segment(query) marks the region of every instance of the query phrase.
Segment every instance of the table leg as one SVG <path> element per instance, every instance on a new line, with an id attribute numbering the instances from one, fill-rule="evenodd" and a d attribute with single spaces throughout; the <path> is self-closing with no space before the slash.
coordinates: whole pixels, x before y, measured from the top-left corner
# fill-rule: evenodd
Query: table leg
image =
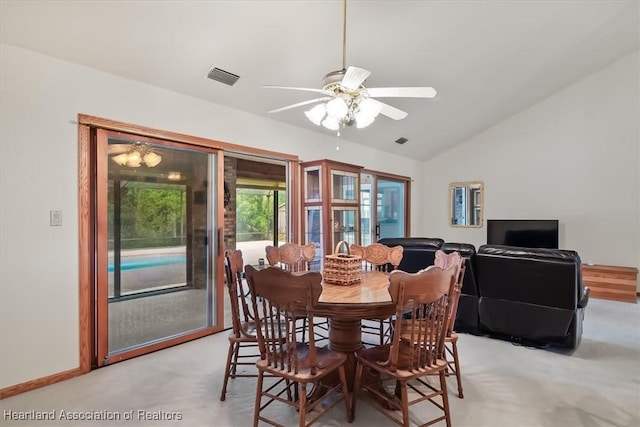
<path id="1" fill-rule="evenodd" d="M 332 350 L 342 352 L 347 355 L 347 360 L 345 364 L 345 369 L 346 373 L 348 390 L 352 392 L 355 380 L 356 363 L 355 354 L 362 346 L 361 339 L 361 321 L 357 319 L 353 320 L 337 319 L 330 319 L 329 342 L 330 340 L 329 348 Z"/>
<path id="2" fill-rule="evenodd" d="M 353 392 L 354 388 L 357 360 L 356 362 L 355 353 L 362 348 L 361 335 L 361 320 L 330 319 L 329 344 L 331 350 L 343 352 L 348 356 L 345 365 L 348 391 Z M 365 369 L 363 373 L 363 383 L 372 382 L 378 379 L 377 372 Z M 379 401 L 381 405 L 387 409 L 397 410 L 401 408 L 388 401 L 381 399 L 374 395 L 374 398 Z M 386 394 L 385 390 L 380 388 L 379 392 Z M 337 380 L 333 377 L 333 381 Z"/>

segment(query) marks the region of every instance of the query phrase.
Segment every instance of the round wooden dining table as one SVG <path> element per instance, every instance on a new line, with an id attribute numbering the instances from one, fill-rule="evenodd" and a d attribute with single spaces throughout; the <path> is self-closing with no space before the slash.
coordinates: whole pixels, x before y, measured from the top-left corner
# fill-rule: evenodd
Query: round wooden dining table
<path id="1" fill-rule="evenodd" d="M 361 283 L 350 285 L 339 285 L 322 283 L 322 291 L 317 304 L 314 308 L 314 315 L 329 318 L 329 346 L 331 350 L 347 353 L 346 371 L 348 390 L 353 391 L 356 363 L 355 352 L 362 348 L 362 342 L 361 323 L 363 319 L 371 319 L 386 318 L 394 314 L 395 308 L 388 290 L 389 284 L 388 273 L 374 271 L 362 273 Z"/>

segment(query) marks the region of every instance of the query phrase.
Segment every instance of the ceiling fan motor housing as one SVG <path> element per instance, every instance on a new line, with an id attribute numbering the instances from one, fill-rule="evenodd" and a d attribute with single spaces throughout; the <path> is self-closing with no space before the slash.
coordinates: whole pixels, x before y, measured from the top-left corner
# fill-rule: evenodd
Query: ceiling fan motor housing
<path id="1" fill-rule="evenodd" d="M 345 68 L 340 70 L 338 70 L 327 73 L 324 77 L 322 83 L 323 88 L 327 90 L 327 86 L 332 86 L 341 82 L 346 72 Z"/>

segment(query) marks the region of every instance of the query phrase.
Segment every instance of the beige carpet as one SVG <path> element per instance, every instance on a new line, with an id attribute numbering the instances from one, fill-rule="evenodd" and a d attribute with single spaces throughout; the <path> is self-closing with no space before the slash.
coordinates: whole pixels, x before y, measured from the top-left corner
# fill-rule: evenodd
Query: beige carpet
<path id="1" fill-rule="evenodd" d="M 592 299 L 587 307 L 582 344 L 575 352 L 532 349 L 485 337 L 460 335 L 460 347 L 465 399 L 454 396 L 454 378 L 449 379 L 452 426 L 523 427 L 554 426 L 571 427 L 640 426 L 640 305 Z M 0 409 L 3 413 L 2 426 L 212 426 L 251 426 L 255 392 L 254 379 L 242 378 L 231 380 L 226 401 L 220 403 L 219 398 L 227 347 L 226 332 L 99 369 L 80 377 L 0 401 Z M 365 405 L 359 404 L 354 426 L 391 426 L 391 422 Z M 10 420 L 7 411 L 31 411 L 56 411 L 57 420 L 39 422 Z M 59 420 L 62 410 L 81 415 L 103 414 L 105 410 L 121 417 L 120 421 Z M 338 405 L 317 426 L 341 426 L 346 424 L 344 406 Z M 287 425 L 295 425 L 296 414 L 287 409 L 277 414 Z M 425 404 L 411 410 L 413 419 L 422 420 L 429 409 Z M 132 421 L 122 419 L 133 410 Z M 144 420 L 142 416 L 164 420 Z"/>

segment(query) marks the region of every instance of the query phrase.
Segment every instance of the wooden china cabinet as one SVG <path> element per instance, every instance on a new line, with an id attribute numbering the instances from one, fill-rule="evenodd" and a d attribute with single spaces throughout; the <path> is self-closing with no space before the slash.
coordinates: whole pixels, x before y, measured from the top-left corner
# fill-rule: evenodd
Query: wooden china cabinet
<path id="1" fill-rule="evenodd" d="M 337 242 L 344 241 L 350 244 L 360 244 L 360 176 L 362 167 L 325 159 L 301 163 L 302 179 L 302 197 L 304 212 L 303 230 L 304 244 L 313 243 L 316 247 L 316 256 L 312 265 L 312 269 L 321 269 L 324 255 L 333 253 Z"/>

